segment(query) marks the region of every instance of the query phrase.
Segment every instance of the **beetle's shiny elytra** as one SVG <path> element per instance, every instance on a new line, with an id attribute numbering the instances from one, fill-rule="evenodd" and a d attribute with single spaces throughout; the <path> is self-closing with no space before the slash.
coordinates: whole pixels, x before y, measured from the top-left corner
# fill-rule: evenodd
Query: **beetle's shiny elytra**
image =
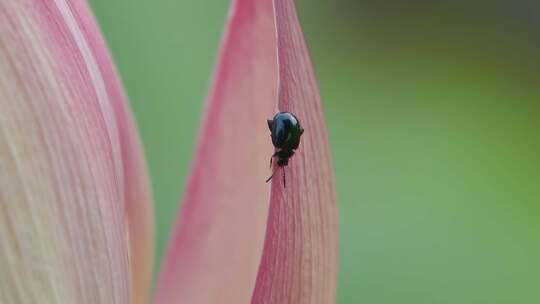
<path id="1" fill-rule="evenodd" d="M 293 114 L 289 112 L 278 112 L 272 120 L 268 120 L 268 126 L 271 132 L 271 136 L 272 142 L 275 148 L 275 152 L 270 159 L 270 165 L 271 167 L 273 158 L 276 157 L 278 167 L 283 167 L 288 165 L 289 160 L 294 154 L 300 143 L 300 138 L 304 131 L 300 124 L 299 119 Z M 285 176 L 285 172 L 283 169 L 283 178 L 284 186 L 286 185 Z M 266 183 L 273 178 L 274 172 L 267 180 Z"/>

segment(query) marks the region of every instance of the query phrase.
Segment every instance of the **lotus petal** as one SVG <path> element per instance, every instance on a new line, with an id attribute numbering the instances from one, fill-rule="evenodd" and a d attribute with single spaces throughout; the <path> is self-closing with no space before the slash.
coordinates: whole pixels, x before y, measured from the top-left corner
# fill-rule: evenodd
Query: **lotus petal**
<path id="1" fill-rule="evenodd" d="M 265 246 L 252 303 L 289 303 L 293 304 L 310 303 L 335 303 L 337 280 L 338 221 L 334 173 L 325 121 L 318 87 L 293 0 L 274 0 L 275 5 L 279 75 L 278 110 L 292 112 L 299 118 L 306 132 L 302 135 L 300 148 L 285 169 L 287 173 L 287 187 L 283 186 L 279 179 L 273 181 Z"/>
<path id="2" fill-rule="evenodd" d="M 0 1 L 0 247 L 0 302 L 5 303 L 131 303 L 130 299 L 149 293 L 149 278 L 145 289 L 131 277 L 141 269 L 149 276 L 152 253 L 150 198 L 142 154 L 121 87 L 105 47 L 86 3 L 74 0 L 38 1 Z M 129 242 L 128 237 L 138 235 L 140 241 Z"/>
<path id="3" fill-rule="evenodd" d="M 334 180 L 330 151 L 318 88 L 292 1 L 275 1 L 275 11 L 271 0 L 236 0 L 233 6 L 213 87 L 209 100 L 194 164 L 178 222 L 162 271 L 156 295 L 156 303 L 299 303 L 334 303 L 337 275 L 337 209 Z M 266 121 L 278 111 L 293 111 L 301 120 L 306 130 L 297 154 L 286 168 L 288 186 L 284 188 L 279 178 L 275 178 L 271 188 L 263 182 L 270 172 L 267 166 L 273 151 Z"/>
<path id="4" fill-rule="evenodd" d="M 276 55 L 272 3 L 268 1 L 237 0 L 232 8 L 213 85 L 209 99 L 192 170 L 180 215 L 163 267 L 156 294 L 156 303 L 246 303 L 250 301 L 262 252 L 270 193 L 269 185 L 264 182 L 269 173 L 268 163 L 272 150 L 266 119 L 275 113 L 276 101 Z"/>

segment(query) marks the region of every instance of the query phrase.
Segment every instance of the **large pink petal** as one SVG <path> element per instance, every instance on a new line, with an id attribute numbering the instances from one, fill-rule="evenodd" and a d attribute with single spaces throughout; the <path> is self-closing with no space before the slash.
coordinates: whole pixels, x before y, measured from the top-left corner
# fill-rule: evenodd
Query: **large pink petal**
<path id="1" fill-rule="evenodd" d="M 262 252 L 270 193 L 270 186 L 264 182 L 270 171 L 268 167 L 272 148 L 266 120 L 275 113 L 277 83 L 275 33 L 271 0 L 237 0 L 233 6 L 205 118 L 187 191 L 171 244 L 164 263 L 156 295 L 156 303 L 248 303 L 251 298 Z"/>
<path id="2" fill-rule="evenodd" d="M 332 164 L 325 124 L 317 85 L 292 1 L 276 1 L 276 16 L 270 1 L 237 0 L 234 6 L 205 120 L 194 167 L 175 234 L 165 262 L 156 296 L 157 303 L 321 303 L 334 303 L 337 275 L 337 208 Z M 270 198 L 269 186 L 262 181 L 269 174 L 268 161 L 273 151 L 266 122 L 275 112 L 276 103 L 280 111 L 292 111 L 299 116 L 306 130 L 300 149 L 288 167 L 288 186 L 284 190 L 280 177 L 274 179 Z M 279 101 L 276 92 L 278 87 L 276 54 L 279 54 Z M 260 257 L 264 238 L 264 254 Z M 270 201 L 270 214 L 266 212 Z"/>
<path id="3" fill-rule="evenodd" d="M 293 304 L 310 303 L 335 303 L 337 279 L 337 203 L 332 162 L 325 122 L 318 87 L 298 19 L 293 0 L 274 0 L 275 5 L 279 66 L 279 110 L 294 112 L 300 120 L 305 130 L 300 147 L 287 168 L 287 185 L 285 189 L 280 180 L 276 178 L 273 183 L 265 246 L 252 303 L 289 303 Z"/>
<path id="4" fill-rule="evenodd" d="M 150 296 L 154 258 L 154 229 L 152 200 L 146 164 L 138 132 L 128 105 L 126 97 L 113 62 L 97 25 L 94 17 L 85 1 L 72 1 L 71 6 L 76 17 L 94 55 L 104 81 L 105 87 L 115 115 L 119 132 L 124 173 L 124 188 L 129 238 L 132 286 L 133 297 L 131 303 L 148 303 Z"/>
<path id="5" fill-rule="evenodd" d="M 150 208 L 145 168 L 137 136 L 127 109 L 122 91 L 103 43 L 85 3 L 75 0 L 37 1 L 0 1 L 0 247 L 0 301 L 7 303 L 131 303 L 130 298 L 139 298 L 138 294 L 131 294 L 131 290 L 148 294 L 149 284 L 132 285 L 131 272 L 138 273 L 141 268 L 149 283 L 150 272 L 143 258 L 151 258 L 151 229 L 148 225 L 151 213 L 142 217 L 139 211 L 133 212 L 135 206 L 147 212 Z M 140 232 L 142 241 L 129 243 L 128 236 Z M 140 226 L 134 225 L 135 220 L 140 221 Z"/>

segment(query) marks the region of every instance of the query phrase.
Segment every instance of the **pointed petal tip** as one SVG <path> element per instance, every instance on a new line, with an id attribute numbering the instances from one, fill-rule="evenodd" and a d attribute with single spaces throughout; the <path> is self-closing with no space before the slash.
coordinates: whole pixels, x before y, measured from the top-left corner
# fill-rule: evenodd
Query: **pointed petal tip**
<path id="1" fill-rule="evenodd" d="M 264 123 L 274 111 L 276 102 L 275 31 L 273 23 L 272 5 L 270 1 L 237 1 L 232 10 L 208 102 L 191 174 L 176 228 L 162 268 L 155 299 L 155 303 L 248 303 L 251 297 L 262 250 L 270 191 L 268 185 L 264 183 L 268 173 L 268 158 L 273 146 L 268 140 L 268 129 Z"/>
<path id="2" fill-rule="evenodd" d="M 289 162 L 286 187 L 280 183 L 273 183 L 264 251 L 253 297 L 251 303 L 332 303 L 336 302 L 338 241 L 337 222 L 337 202 L 331 155 L 319 91 L 312 65 L 301 29 L 293 0 L 274 0 L 276 18 L 279 79 L 278 105 L 280 110 L 292 112 L 302 120 L 304 129 L 311 130 L 302 135 L 302 142 L 297 152 Z"/>
<path id="3" fill-rule="evenodd" d="M 218 301 L 224 303 L 266 303 L 334 303 L 337 279 L 337 205 L 332 164 L 321 102 L 313 70 L 292 1 L 275 0 L 275 12 L 270 1 L 239 1 L 235 2 L 224 43 L 197 150 L 196 158 L 179 220 L 162 271 L 156 294 L 156 303 L 205 303 Z M 279 182 L 272 183 L 271 194 L 261 180 L 267 172 L 266 164 L 273 149 L 268 138 L 268 130 L 261 124 L 276 107 L 276 100 L 279 110 L 293 112 L 301 118 L 306 130 L 300 148 L 287 167 L 287 184 Z M 276 72 L 279 68 L 280 81 L 278 86 Z M 279 53 L 279 66 L 276 66 L 276 57 Z"/>

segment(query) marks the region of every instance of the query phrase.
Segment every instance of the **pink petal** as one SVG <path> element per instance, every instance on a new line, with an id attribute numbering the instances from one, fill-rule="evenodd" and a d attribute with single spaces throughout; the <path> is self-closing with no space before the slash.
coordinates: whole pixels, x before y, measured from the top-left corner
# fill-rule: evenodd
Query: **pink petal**
<path id="1" fill-rule="evenodd" d="M 149 286 L 132 281 L 131 273 L 143 269 L 149 283 L 151 259 L 151 231 L 149 217 L 133 211 L 134 207 L 150 210 L 146 173 L 138 140 L 120 85 L 101 38 L 86 4 L 76 0 L 36 1 L 0 1 L 0 160 L 0 248 L 0 301 L 7 303 L 131 303 L 130 298 L 148 294 Z M 127 236 L 140 232 L 142 241 L 129 243 Z M 140 221 L 140 227 L 132 223 Z"/>
<path id="2" fill-rule="evenodd" d="M 293 0 L 274 0 L 275 4 L 279 66 L 279 111 L 291 111 L 300 119 L 305 131 L 301 139 L 301 145 L 286 169 L 287 175 L 287 185 L 284 189 L 280 179 L 274 179 L 272 190 L 265 246 L 252 303 L 335 303 L 337 279 L 337 251 L 338 247 L 337 206 L 334 175 L 329 144 L 320 96 L 314 73 L 295 8 Z"/>
<path id="3" fill-rule="evenodd" d="M 270 193 L 270 186 L 264 182 L 270 172 L 268 166 L 272 148 L 266 120 L 275 113 L 276 99 L 276 68 L 275 33 L 271 1 L 237 0 L 233 6 L 204 122 L 190 179 L 180 215 L 168 253 L 165 260 L 156 294 L 156 303 L 248 303 L 251 298 L 262 252 Z"/>
<path id="4" fill-rule="evenodd" d="M 237 0 L 234 4 L 196 156 L 195 162 L 178 224 L 164 264 L 156 296 L 156 303 L 248 303 L 334 303 L 337 275 L 337 208 L 332 164 L 319 93 L 292 1 L 276 1 L 277 41 L 271 0 Z M 276 48 L 279 55 L 279 111 L 293 111 L 301 120 L 306 130 L 300 149 L 286 169 L 288 173 L 288 186 L 284 190 L 279 177 L 271 188 L 263 182 L 269 174 L 268 161 L 273 152 L 266 120 L 274 116 L 277 101 Z M 265 236 L 264 253 L 261 260 L 262 249 Z M 270 203 L 270 214 L 266 213 Z"/>
<path id="5" fill-rule="evenodd" d="M 75 1 L 71 4 L 80 23 L 80 27 L 87 39 L 98 64 L 116 119 L 119 131 L 124 174 L 124 188 L 129 238 L 132 287 L 132 303 L 148 303 L 150 296 L 154 258 L 154 231 L 152 199 L 142 145 L 121 83 L 114 65 L 96 22 L 86 2 L 82 1 Z"/>

